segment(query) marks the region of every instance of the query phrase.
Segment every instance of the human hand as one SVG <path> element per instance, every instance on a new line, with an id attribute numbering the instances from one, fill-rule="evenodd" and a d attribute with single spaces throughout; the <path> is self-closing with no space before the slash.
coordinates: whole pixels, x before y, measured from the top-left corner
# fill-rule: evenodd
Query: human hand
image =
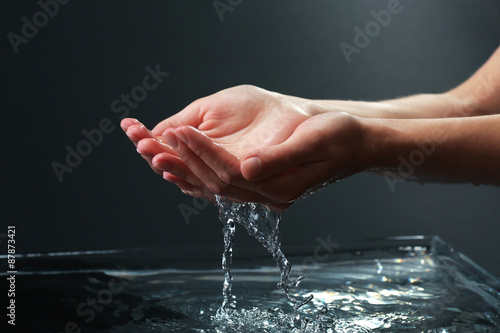
<path id="1" fill-rule="evenodd" d="M 215 193 L 222 192 L 219 188 L 224 187 L 223 192 L 234 198 L 239 197 L 246 201 L 271 202 L 272 200 L 224 182 L 225 175 L 219 176 L 207 168 L 198 168 L 195 174 L 185 164 L 193 164 L 193 156 L 184 164 L 179 156 L 186 158 L 187 154 L 180 154 L 165 144 L 162 134 L 166 135 L 165 140 L 176 141 L 176 137 L 172 130 L 180 126 L 191 126 L 212 139 L 214 143 L 228 151 L 234 157 L 241 157 L 257 148 L 280 143 L 289 137 L 297 125 L 309 117 L 300 99 L 271 92 L 252 86 L 238 86 L 195 101 L 179 113 L 161 122 L 151 132 L 135 119 L 123 119 L 122 128 L 134 143 L 141 154 L 149 163 L 155 172 L 163 174 L 164 178 L 177 184 L 187 194 L 212 198 Z M 239 166 L 231 165 L 235 168 L 225 168 L 230 177 L 239 174 Z"/>
<path id="2" fill-rule="evenodd" d="M 269 199 L 285 208 L 303 195 L 343 178 L 368 168 L 369 154 L 364 153 L 363 120 L 345 113 L 330 112 L 313 116 L 300 123 L 286 140 L 278 144 L 262 146 L 239 159 L 199 131 L 190 126 L 182 126 L 174 130 L 167 130 L 165 134 L 175 136 L 176 143 L 171 138 L 167 139 L 177 151 L 180 157 L 194 174 L 202 176 L 207 170 L 219 176 L 223 183 L 258 194 L 263 198 Z M 248 198 L 227 192 L 224 186 L 219 187 L 209 186 L 210 192 L 244 201 Z"/>
<path id="3" fill-rule="evenodd" d="M 228 89 L 196 101 L 177 114 L 159 123 L 151 132 L 135 120 L 125 119 L 122 123 L 122 127 L 136 145 L 138 150 L 157 173 L 162 173 L 164 178 L 176 184 L 187 194 L 212 199 L 217 194 L 239 201 L 261 202 L 277 209 L 284 209 L 306 192 L 322 186 L 333 180 L 337 180 L 361 170 L 358 148 L 360 133 L 359 119 L 345 113 L 331 112 L 313 116 L 304 100 L 274 93 L 251 86 L 241 86 Z M 256 163 L 252 157 L 258 157 L 261 161 Z"/>

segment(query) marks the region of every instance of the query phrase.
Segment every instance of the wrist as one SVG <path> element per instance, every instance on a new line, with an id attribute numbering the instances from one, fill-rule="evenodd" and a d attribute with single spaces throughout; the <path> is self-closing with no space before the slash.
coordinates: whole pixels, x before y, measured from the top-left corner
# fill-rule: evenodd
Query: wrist
<path id="1" fill-rule="evenodd" d="M 304 102 L 311 115 L 316 115 L 331 112 L 343 112 L 354 116 L 366 118 L 387 118 L 387 113 L 391 108 L 390 104 L 382 102 L 363 101 L 341 100 L 308 100 Z"/>
<path id="2" fill-rule="evenodd" d="M 452 118 L 454 119 L 365 119 L 365 139 L 368 144 L 367 156 L 368 166 L 367 170 L 373 171 L 388 170 L 398 170 L 400 178 L 413 178 L 413 172 L 417 167 L 421 172 L 431 168 L 432 161 L 438 160 L 445 149 L 442 142 L 447 141 L 449 147 L 449 143 L 454 141 L 449 133 L 450 129 L 457 129 L 461 122 L 460 119 Z M 410 173 L 402 171 L 402 164 L 406 165 L 406 169 L 413 170 Z M 437 148 L 439 145 L 441 154 L 437 154 Z"/>
<path id="3" fill-rule="evenodd" d="M 407 137 L 399 126 L 403 123 L 398 120 L 392 120 L 365 118 L 361 118 L 363 138 L 362 143 L 362 153 L 364 157 L 364 171 L 370 171 L 389 170 L 397 167 L 398 156 L 404 152 L 407 146 Z"/>

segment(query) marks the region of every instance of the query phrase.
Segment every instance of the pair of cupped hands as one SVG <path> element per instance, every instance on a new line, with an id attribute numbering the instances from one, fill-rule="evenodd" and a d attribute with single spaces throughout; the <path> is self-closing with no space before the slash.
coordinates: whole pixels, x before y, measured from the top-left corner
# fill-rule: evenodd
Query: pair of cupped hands
<path id="1" fill-rule="evenodd" d="M 315 113 L 310 106 L 308 100 L 272 92 L 254 86 L 244 85 L 227 89 L 195 101 L 178 113 L 160 122 L 150 131 L 136 119 L 127 118 L 122 120 L 121 126 L 142 156 L 157 174 L 162 175 L 164 179 L 175 184 L 186 194 L 198 197 L 204 197 L 214 202 L 215 194 L 239 202 L 255 202 L 264 204 L 275 210 L 284 210 L 303 195 L 322 185 L 361 171 L 363 167 L 357 148 L 362 136 L 358 118 L 342 112 Z"/>

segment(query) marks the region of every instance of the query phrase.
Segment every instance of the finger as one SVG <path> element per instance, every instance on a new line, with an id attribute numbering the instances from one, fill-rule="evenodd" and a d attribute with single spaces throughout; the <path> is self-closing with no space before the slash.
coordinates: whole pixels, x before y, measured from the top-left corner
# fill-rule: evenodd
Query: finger
<path id="1" fill-rule="evenodd" d="M 264 195 L 284 204 L 290 204 L 299 198 L 305 195 L 309 192 L 314 192 L 344 177 L 344 176 L 333 177 L 324 173 L 324 161 L 315 163 L 303 165 L 291 168 L 273 177 L 260 181 L 254 182 L 255 186 L 259 188 L 259 192 Z"/>
<path id="2" fill-rule="evenodd" d="M 166 129 L 171 128 L 175 128 L 184 125 L 192 126 L 197 127 L 203 122 L 203 113 L 204 115 L 202 99 L 200 99 L 193 102 L 186 107 L 181 111 L 157 124 L 153 129 L 152 133 L 157 136 L 161 136 Z"/>
<path id="3" fill-rule="evenodd" d="M 207 187 L 212 193 L 219 194 L 227 184 L 220 180 L 218 176 L 195 154 L 177 137 L 172 129 L 167 129 L 163 134 L 164 141 L 174 149 L 175 149 L 177 154 L 190 169 Z"/>
<path id="4" fill-rule="evenodd" d="M 129 138 L 134 144 L 136 146 L 139 141 L 146 138 L 154 138 L 153 134 L 142 124 L 142 123 L 138 122 L 136 123 L 131 125 L 127 127 L 126 133 Z"/>
<path id="5" fill-rule="evenodd" d="M 200 197 L 205 198 L 211 200 L 210 196 L 207 196 L 207 194 L 199 188 L 193 185 L 185 180 L 165 171 L 164 173 L 163 171 L 163 178 L 168 181 L 173 183 L 179 187 L 183 193 L 196 197 Z"/>
<path id="6" fill-rule="evenodd" d="M 158 169 L 159 168 L 154 167 L 152 161 L 153 157 L 148 155 L 142 155 L 141 153 L 141 157 L 146 160 L 154 172 L 160 175 L 162 175 L 162 170 Z"/>
<path id="7" fill-rule="evenodd" d="M 140 140 L 137 144 L 137 150 L 141 155 L 145 155 L 153 157 L 158 154 L 165 153 L 170 154 L 176 156 L 176 151 L 165 142 L 163 140 L 161 141 L 155 138 L 148 137 Z"/>
<path id="8" fill-rule="evenodd" d="M 168 153 L 175 154 L 175 152 L 172 148 L 165 144 L 160 142 L 154 138 L 147 137 L 147 138 L 142 139 L 136 144 L 137 148 L 137 152 L 146 160 L 154 172 L 161 175 L 163 171 L 157 168 L 153 164 L 153 159 L 157 154 L 162 153 Z"/>
<path id="9" fill-rule="evenodd" d="M 124 118 L 120 123 L 120 125 L 123 131 L 126 132 L 129 126 L 135 124 L 136 124 L 140 122 L 136 119 L 132 118 Z"/>
<path id="10" fill-rule="evenodd" d="M 255 198 L 256 202 L 260 202 L 269 203 L 270 197 L 263 195 L 260 185 L 253 182 L 248 181 L 242 177 L 240 173 L 239 160 L 237 158 L 222 147 L 215 143 L 208 137 L 199 131 L 191 127 L 185 126 L 172 130 L 179 139 L 189 147 L 191 151 L 197 155 L 204 163 L 212 169 L 220 180 L 227 184 L 249 191 L 254 194 Z M 257 192 L 263 197 L 255 196 Z M 275 195 L 275 193 L 270 191 L 270 194 Z"/>
<path id="11" fill-rule="evenodd" d="M 152 132 L 148 130 L 146 126 L 145 126 L 141 123 L 137 121 L 137 122 L 127 127 L 126 135 L 127 133 L 127 135 L 137 148 L 137 146 L 139 141 L 143 140 L 144 139 L 153 139 L 162 144 L 164 144 L 163 139 L 161 136 L 154 136 Z M 170 152 L 173 153 L 172 149 Z"/>
<path id="12" fill-rule="evenodd" d="M 240 166 L 241 173 L 245 179 L 253 181 L 266 179 L 277 175 L 293 167 L 307 163 L 311 163 L 321 161 L 321 157 L 317 161 L 312 154 L 315 150 L 310 144 L 304 144 L 305 139 L 299 135 L 293 135 L 282 143 L 277 145 L 261 148 L 254 151 L 245 156 Z M 321 154 L 316 155 L 321 156 Z"/>
<path id="13" fill-rule="evenodd" d="M 175 136 L 174 131 L 171 129 L 165 131 L 163 136 L 166 142 L 173 148 L 177 150 L 177 154 L 191 171 L 202 181 L 205 186 L 211 193 L 231 198 L 236 198 L 244 201 L 264 203 L 272 203 L 275 201 L 254 191 L 248 190 L 223 182 L 211 168 L 206 164 L 185 144 Z"/>
<path id="14" fill-rule="evenodd" d="M 224 183 L 229 183 L 235 185 L 240 185 L 235 182 L 243 179 L 240 175 L 240 162 L 238 158 L 219 145 L 215 143 L 207 136 L 193 127 L 187 126 L 183 126 L 174 130 L 174 133 L 182 142 L 188 146 L 190 150 L 200 158 L 205 164 L 209 166 Z"/>
<path id="15" fill-rule="evenodd" d="M 204 184 L 202 182 L 186 165 L 179 157 L 171 155 L 167 153 L 161 153 L 154 156 L 152 163 L 154 167 L 164 172 L 167 172 L 173 175 L 186 181 L 194 186 L 198 188 L 204 188 Z"/>

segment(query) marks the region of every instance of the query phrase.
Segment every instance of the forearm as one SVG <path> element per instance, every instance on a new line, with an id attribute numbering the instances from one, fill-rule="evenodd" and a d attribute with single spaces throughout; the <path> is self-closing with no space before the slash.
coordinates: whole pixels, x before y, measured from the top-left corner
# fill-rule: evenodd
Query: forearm
<path id="1" fill-rule="evenodd" d="M 440 119 L 409 119 L 405 120 L 389 119 L 368 119 L 362 120 L 365 134 L 363 144 L 366 156 L 365 165 L 367 170 L 377 170 L 387 176 L 402 179 L 420 179 L 453 182 L 500 185 L 500 115 L 489 115 L 476 117 Z"/>
<path id="2" fill-rule="evenodd" d="M 413 119 L 436 118 L 465 117 L 500 114 L 500 48 L 498 48 L 483 66 L 478 69 L 471 77 L 461 84 L 447 92 L 439 94 L 422 94 L 401 98 L 376 102 L 327 100 L 312 100 L 298 99 L 296 100 L 307 108 L 312 115 L 333 111 L 344 112 L 360 117 L 367 118 L 398 119 Z"/>
<path id="3" fill-rule="evenodd" d="M 447 93 L 442 94 L 424 94 L 411 96 L 403 98 L 375 102 L 357 101 L 323 100 L 312 100 L 308 102 L 308 108 L 313 115 L 332 111 L 341 112 L 345 112 L 355 116 L 366 118 L 399 119 L 443 118 L 452 117 L 470 116 L 475 115 L 475 111 L 474 106 L 467 104 L 461 99 L 454 95 Z"/>

